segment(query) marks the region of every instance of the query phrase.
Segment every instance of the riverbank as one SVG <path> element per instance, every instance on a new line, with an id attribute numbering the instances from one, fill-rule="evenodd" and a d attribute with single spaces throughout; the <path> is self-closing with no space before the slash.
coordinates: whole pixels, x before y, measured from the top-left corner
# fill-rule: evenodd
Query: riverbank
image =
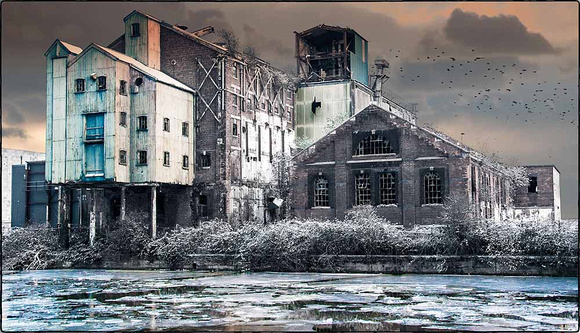
<path id="1" fill-rule="evenodd" d="M 483 256 L 454 256 L 382 255 L 365 256 L 360 255 L 326 255 L 322 256 L 310 256 L 297 266 L 307 268 L 303 270 L 295 270 L 291 272 L 344 273 L 418 274 L 492 275 L 513 276 L 547 276 L 578 277 L 578 257 L 532 256 L 507 256 L 503 257 Z M 199 254 L 189 256 L 183 263 L 183 270 L 240 271 L 247 270 L 247 263 L 234 255 L 214 254 Z M 146 269 L 157 270 L 170 268 L 164 261 L 158 260 L 151 261 L 133 259 L 135 260 L 108 260 L 83 267 L 93 269 L 116 269 L 137 270 Z M 254 267 L 253 271 L 281 271 L 274 267 L 265 265 L 261 267 Z M 72 263 L 64 263 L 60 268 L 72 268 Z"/>

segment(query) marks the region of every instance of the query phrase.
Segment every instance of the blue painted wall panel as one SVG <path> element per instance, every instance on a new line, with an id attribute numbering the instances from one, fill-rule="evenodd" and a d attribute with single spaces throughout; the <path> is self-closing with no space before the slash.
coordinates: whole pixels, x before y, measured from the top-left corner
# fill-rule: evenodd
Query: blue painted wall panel
<path id="1" fill-rule="evenodd" d="M 12 190 L 11 213 L 11 227 L 24 227 L 26 223 L 26 171 L 24 165 L 12 165 Z"/>

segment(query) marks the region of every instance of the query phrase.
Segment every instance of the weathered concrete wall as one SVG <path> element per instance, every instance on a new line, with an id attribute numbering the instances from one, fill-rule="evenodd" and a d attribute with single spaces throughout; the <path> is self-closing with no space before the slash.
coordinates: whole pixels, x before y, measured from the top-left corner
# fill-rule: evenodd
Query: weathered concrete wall
<path id="1" fill-rule="evenodd" d="M 308 272 L 370 273 L 397 274 L 445 274 L 539 276 L 578 276 L 578 257 L 526 256 L 498 257 L 482 256 L 377 256 L 340 255 L 342 256 L 313 256 L 303 259 L 309 263 Z M 182 269 L 215 270 L 240 270 L 244 269 L 244 263 L 239 261 L 233 255 L 203 254 L 192 256 L 186 260 Z M 103 262 L 90 268 L 125 269 L 168 269 L 167 265 L 159 261 L 149 262 L 145 260 L 135 260 L 131 261 L 125 261 Z M 257 270 L 270 270 L 270 267 L 263 267 Z"/>
<path id="2" fill-rule="evenodd" d="M 28 161 L 37 161 L 44 160 L 45 154 L 41 152 L 36 152 L 21 150 L 2 148 L 2 231 L 10 229 L 11 223 L 12 178 L 12 166 L 17 165 L 24 164 Z"/>

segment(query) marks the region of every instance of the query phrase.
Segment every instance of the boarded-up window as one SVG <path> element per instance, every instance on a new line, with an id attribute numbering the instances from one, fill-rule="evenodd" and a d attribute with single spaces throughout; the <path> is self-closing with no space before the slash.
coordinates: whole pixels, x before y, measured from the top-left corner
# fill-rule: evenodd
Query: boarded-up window
<path id="1" fill-rule="evenodd" d="M 102 141 L 104 138 L 104 113 L 99 113 L 97 114 L 89 114 L 85 115 L 85 140 L 90 141 Z"/>

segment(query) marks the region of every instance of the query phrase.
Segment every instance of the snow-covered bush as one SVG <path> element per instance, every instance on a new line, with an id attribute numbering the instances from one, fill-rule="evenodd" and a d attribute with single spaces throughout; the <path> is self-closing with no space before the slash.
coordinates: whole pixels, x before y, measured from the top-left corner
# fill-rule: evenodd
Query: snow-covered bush
<path id="1" fill-rule="evenodd" d="M 15 228 L 9 233 L 2 236 L 2 270 L 30 270 L 50 268 L 54 264 L 55 256 L 59 249 L 58 234 L 46 225 L 39 225 L 37 226 L 22 228 Z"/>

